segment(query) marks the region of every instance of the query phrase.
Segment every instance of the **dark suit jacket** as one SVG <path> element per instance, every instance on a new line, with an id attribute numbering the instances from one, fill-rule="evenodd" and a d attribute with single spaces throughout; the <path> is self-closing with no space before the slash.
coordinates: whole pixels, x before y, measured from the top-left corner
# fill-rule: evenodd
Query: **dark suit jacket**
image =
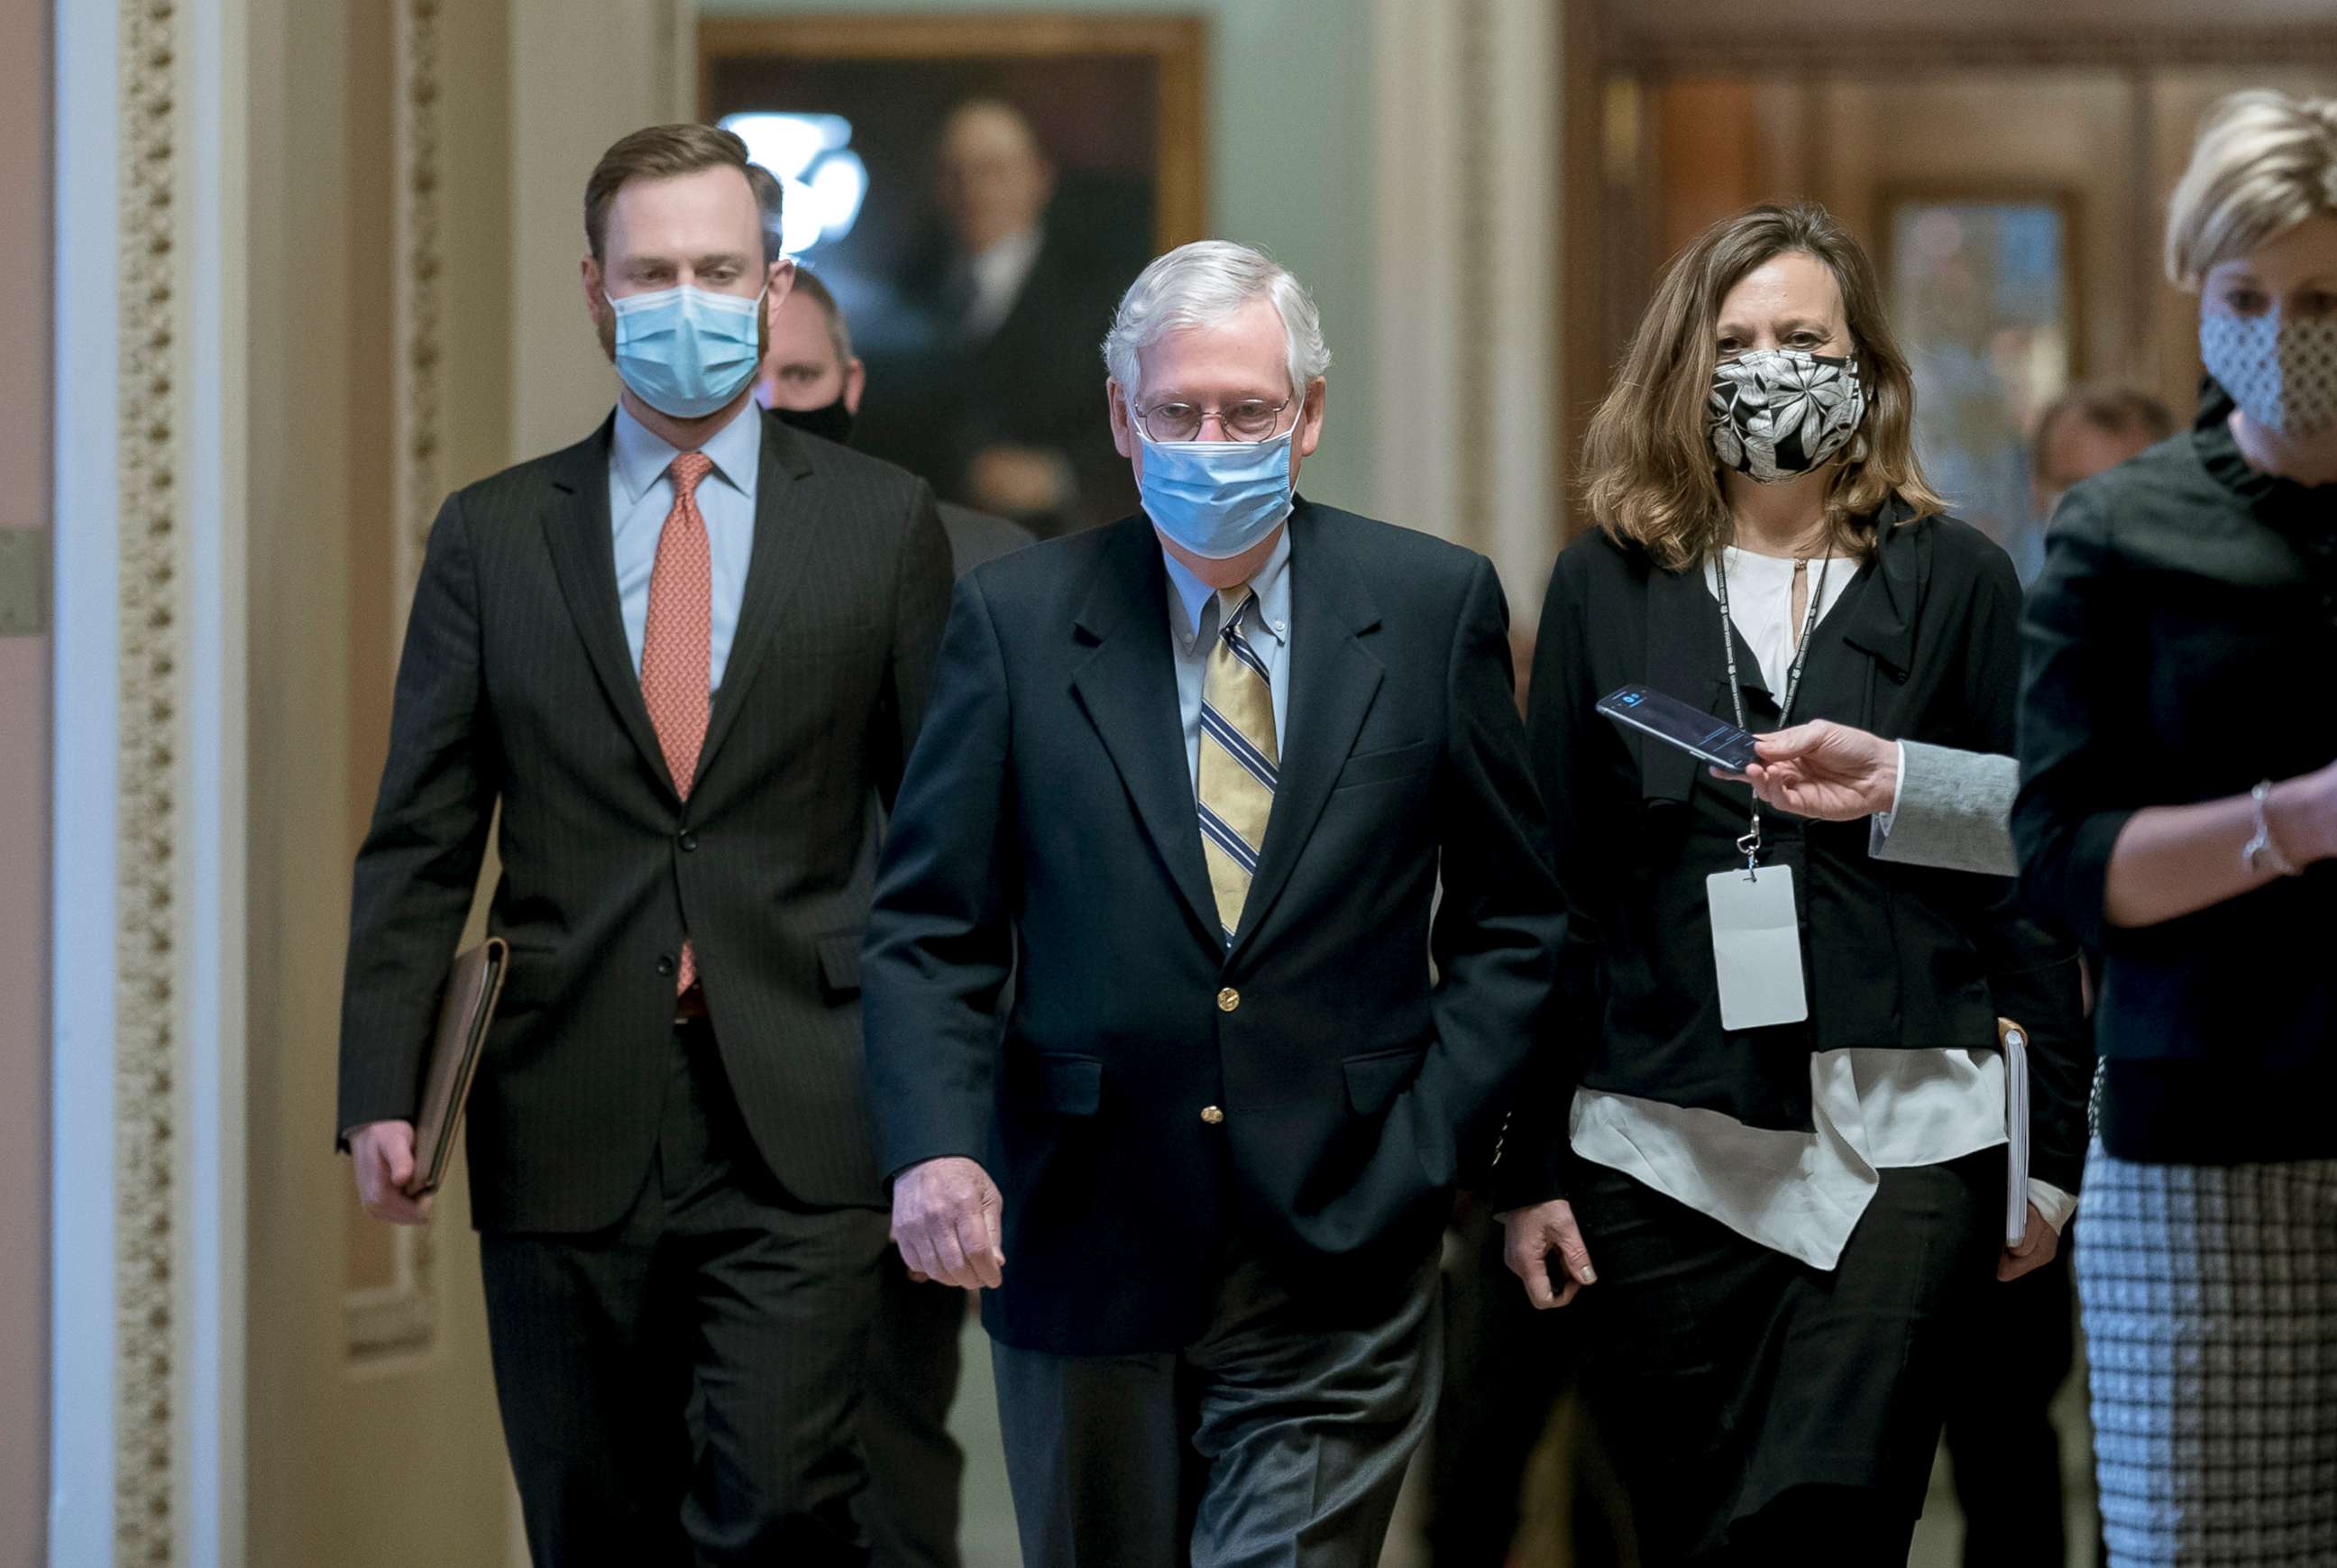
<path id="1" fill-rule="evenodd" d="M 1219 931 L 1202 855 L 1168 642 L 1167 579 L 1157 538 L 1143 516 L 1016 553 L 959 583 L 926 726 L 911 761 L 885 856 L 866 959 L 871 1093 L 886 1171 L 952 1154 L 981 1160 L 1004 1190 L 1005 1287 L 984 1297 L 986 1323 L 1005 1342 L 1078 1354 L 1159 1350 L 1187 1344 L 1204 1328 L 1230 1235 L 1261 1254 L 1289 1285 L 1365 1311 L 1435 1244 L 1462 1161 L 1490 1146 L 1487 1107 L 1537 1037 L 1560 924 L 1513 698 L 1503 595 L 1489 562 L 1442 542 L 1301 500 L 1292 519 L 1290 691 L 1282 775 L 1261 858 L 1230 953 Z M 1016 963 L 1018 992 L 1001 1043 L 992 1009 Z"/>
<path id="2" fill-rule="evenodd" d="M 1004 518 L 944 501 L 938 505 L 939 516 L 950 546 L 954 573 L 961 576 L 989 561 L 1036 542 L 1031 531 Z"/>
<path id="3" fill-rule="evenodd" d="M 1524 1087 L 1500 1174 L 1504 1204 L 1537 1200 L 1563 1191 L 1568 1111 L 1574 1083 L 1721 1112 L 1758 1127 L 1809 1129 L 1809 1053 L 1843 1047 L 1994 1048 L 2000 1014 L 2018 1019 L 2032 1035 L 2032 1171 L 2074 1192 L 2084 1157 L 2088 1056 L 2074 946 L 2022 916 L 2010 879 L 1874 860 L 1867 822 L 1815 823 L 1764 809 L 1765 863 L 1793 867 L 1811 1014 L 1805 1023 L 1731 1033 L 1720 1025 L 1706 878 L 1743 863 L 1734 841 L 1747 829 L 1750 789 L 1717 780 L 1689 753 L 1621 728 L 1594 710 L 1599 697 L 1638 682 L 1730 718 L 1719 606 L 1699 571 L 1667 572 L 1642 551 L 1594 531 L 1562 553 L 1545 601 L 1531 684 L 1531 743 L 1570 919 L 1565 977 L 1579 1054 L 1535 1063 L 1561 1076 Z M 1987 753 L 2011 750 L 2016 703 L 2019 589 L 2005 553 L 1961 522 L 1935 518 L 1883 527 L 1877 548 L 1813 633 L 1792 721 L 1828 718 L 1881 734 Z M 1732 631 L 1748 720 L 1756 731 L 1778 727 L 1778 704 L 1748 646 Z"/>
<path id="4" fill-rule="evenodd" d="M 612 1223 L 637 1191 L 649 1164 L 670 1058 L 675 963 L 685 928 L 694 946 L 723 1059 L 745 1122 L 772 1171 L 805 1204 L 881 1202 L 863 1103 L 856 993 L 865 895 L 854 875 L 876 798 L 891 796 L 921 711 L 950 576 L 948 550 L 924 483 L 890 466 L 799 435 L 765 415 L 754 542 L 739 620 L 689 800 L 681 802 L 666 770 L 621 623 L 607 491 L 611 422 L 575 447 L 505 471 L 450 496 L 434 527 L 399 668 L 391 743 L 375 817 L 357 862 L 343 1018 L 338 1127 L 412 1115 L 436 995 L 471 900 L 495 808 L 502 867 L 490 926 L 512 944 L 512 969 L 469 1105 L 474 1213 L 482 1228 L 571 1231 Z"/>

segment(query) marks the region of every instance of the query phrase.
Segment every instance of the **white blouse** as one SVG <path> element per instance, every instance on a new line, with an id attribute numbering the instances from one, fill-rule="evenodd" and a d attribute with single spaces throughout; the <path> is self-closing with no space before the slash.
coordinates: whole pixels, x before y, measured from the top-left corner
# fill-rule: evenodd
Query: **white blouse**
<path id="1" fill-rule="evenodd" d="M 1578 1090 L 1570 1110 L 1570 1142 L 1581 1157 L 1627 1174 L 1759 1243 L 1820 1269 L 1831 1269 L 1877 1187 L 1881 1170 L 1943 1163 L 2008 1142 L 2005 1061 L 1995 1050 L 1854 1048 L 1814 1053 L 1811 1061 L 1813 1132 L 1755 1128 L 1716 1112 L 1586 1088 Z M 1794 561 L 1731 549 L 1726 551 L 1731 619 L 1755 655 L 1770 690 L 1782 695 L 1801 625 L 1792 612 Z M 1810 591 L 1823 589 L 1817 619 L 1829 615 L 1859 571 L 1855 559 L 1836 558 L 1808 565 Z M 2057 1231 L 2068 1222 L 2078 1200 L 2053 1185 L 2030 1178 L 2029 1198 Z M 1717 592 L 1713 566 L 1706 563 L 1706 585 Z"/>

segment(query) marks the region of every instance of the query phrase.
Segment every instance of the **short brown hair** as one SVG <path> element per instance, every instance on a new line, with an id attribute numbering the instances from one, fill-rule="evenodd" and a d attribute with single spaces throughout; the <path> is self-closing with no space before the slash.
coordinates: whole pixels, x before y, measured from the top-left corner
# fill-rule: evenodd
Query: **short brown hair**
<path id="1" fill-rule="evenodd" d="M 2036 422 L 2031 446 L 2031 475 L 2045 477 L 2049 442 L 2054 426 L 2066 418 L 2076 417 L 2107 434 L 2134 433 L 2146 436 L 2152 444 L 2164 439 L 2174 432 L 2174 417 L 2166 404 L 2149 393 L 2130 387 L 2080 385 L 2069 387 L 2046 406 Z"/>
<path id="2" fill-rule="evenodd" d="M 763 260 L 767 267 L 784 259 L 784 187 L 777 176 L 761 163 L 750 163 L 746 172 L 758 203 L 763 239 Z"/>
<path id="3" fill-rule="evenodd" d="M 1925 483 L 1912 446 L 1912 376 L 1890 328 L 1873 267 L 1863 248 L 1827 211 L 1813 203 L 1761 204 L 1708 227 L 1670 261 L 1585 437 L 1583 496 L 1590 515 L 1613 537 L 1638 544 L 1667 570 L 1695 566 L 1726 539 L 1726 514 L 1706 429 L 1719 310 L 1727 293 L 1752 270 L 1781 254 L 1805 253 L 1826 266 L 1835 280 L 1868 402 L 1859 436 L 1835 465 L 1825 504 L 1832 544 L 1863 556 L 1872 549 L 1873 519 L 1894 498 L 1920 517 L 1945 511 L 1945 504 Z"/>
<path id="4" fill-rule="evenodd" d="M 602 258 L 608 212 L 621 187 L 633 180 L 671 178 L 715 168 L 733 167 L 747 178 L 749 162 L 745 142 L 730 131 L 699 123 L 676 123 L 642 128 L 617 141 L 601 156 L 587 181 L 583 217 L 590 252 L 597 262 Z"/>

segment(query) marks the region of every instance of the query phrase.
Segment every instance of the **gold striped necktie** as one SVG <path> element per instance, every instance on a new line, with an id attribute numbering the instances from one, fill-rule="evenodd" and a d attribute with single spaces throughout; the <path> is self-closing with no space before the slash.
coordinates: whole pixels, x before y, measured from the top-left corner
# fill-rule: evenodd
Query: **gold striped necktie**
<path id="1" fill-rule="evenodd" d="M 1226 945 L 1230 948 L 1262 848 L 1276 785 L 1279 760 L 1267 668 L 1245 637 L 1241 622 L 1257 600 L 1246 584 L 1217 593 L 1221 623 L 1206 668 L 1197 788 L 1198 818 L 1205 858 Z"/>

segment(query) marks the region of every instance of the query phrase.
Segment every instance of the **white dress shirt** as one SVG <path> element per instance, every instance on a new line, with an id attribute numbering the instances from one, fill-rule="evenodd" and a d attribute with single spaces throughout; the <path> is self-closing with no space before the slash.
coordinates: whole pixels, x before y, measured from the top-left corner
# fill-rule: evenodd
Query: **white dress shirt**
<path id="1" fill-rule="evenodd" d="M 1716 1112 L 1585 1088 L 1578 1090 L 1570 1112 L 1570 1142 L 1581 1157 L 1623 1172 L 1763 1245 L 1821 1269 L 1832 1269 L 1879 1183 L 1878 1171 L 1942 1163 L 2007 1142 L 2005 1064 L 1996 1050 L 1882 1048 L 1821 1051 L 1811 1057 L 1813 1132 L 1755 1128 Z M 1794 562 L 1729 548 L 1726 553 L 1731 614 L 1772 691 L 1782 694 L 1801 625 L 1792 612 Z M 1808 565 L 1811 591 L 1823 587 L 1818 621 L 1830 613 L 1858 573 L 1856 560 L 1838 558 Z M 2029 1199 L 2057 1230 L 2066 1224 L 2077 1200 L 2031 1177 Z M 1713 568 L 1706 564 L 1706 585 L 1716 588 Z"/>

